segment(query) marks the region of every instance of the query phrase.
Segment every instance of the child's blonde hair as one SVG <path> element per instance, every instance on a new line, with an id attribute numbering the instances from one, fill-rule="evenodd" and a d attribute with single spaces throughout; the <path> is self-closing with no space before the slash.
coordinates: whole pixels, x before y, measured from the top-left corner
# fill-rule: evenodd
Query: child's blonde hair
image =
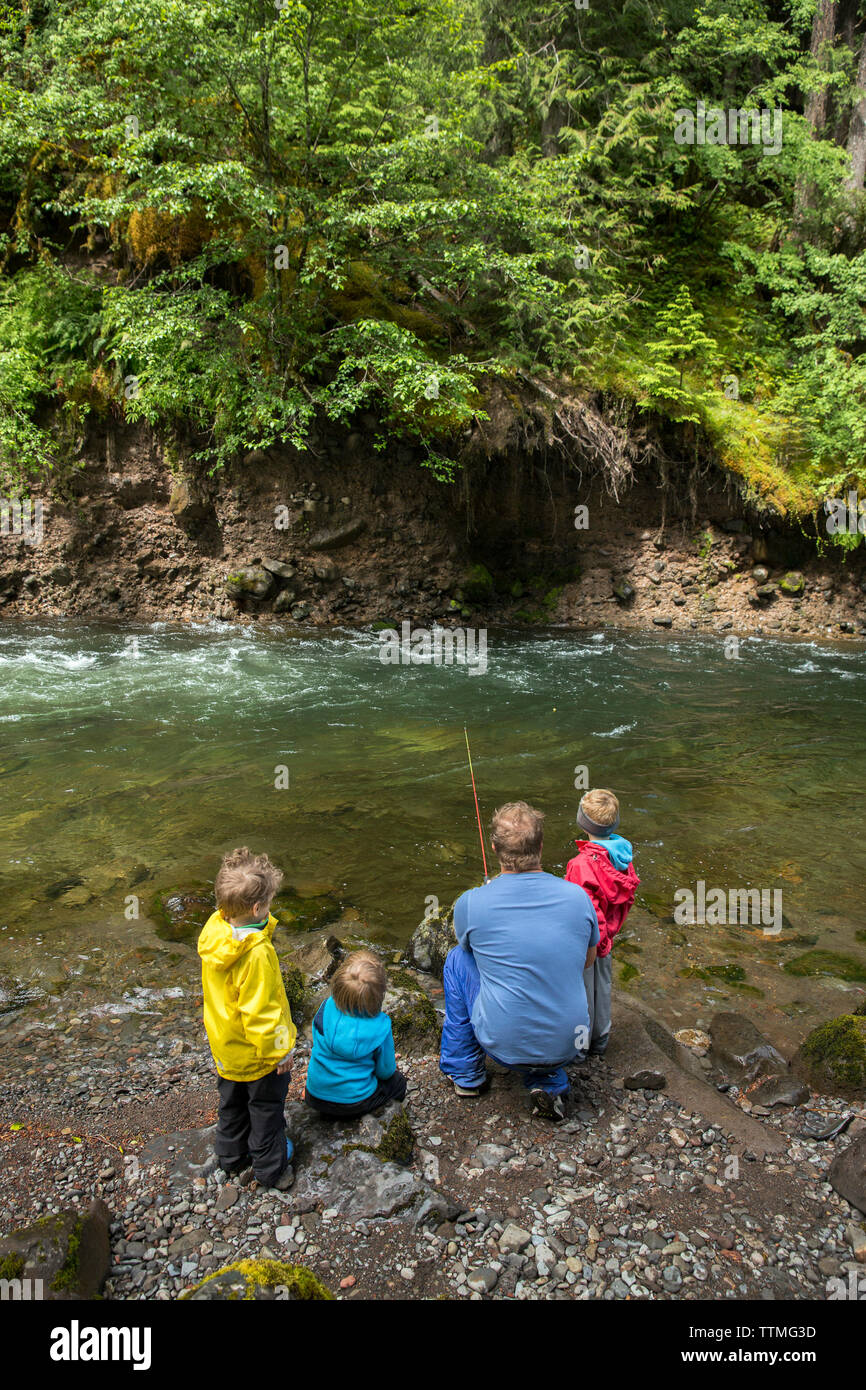
<path id="1" fill-rule="evenodd" d="M 217 905 L 223 916 L 228 919 L 250 913 L 259 908 L 269 907 L 283 879 L 283 874 L 270 860 L 266 854 L 255 855 L 245 846 L 225 855 L 215 881 L 215 893 Z"/>
<path id="2" fill-rule="evenodd" d="M 383 965 L 377 956 L 367 951 L 357 951 L 350 954 L 337 969 L 332 979 L 332 996 L 337 1007 L 344 1013 L 357 1016 L 375 1017 L 380 1013 L 387 988 L 387 976 Z"/>
<path id="3" fill-rule="evenodd" d="M 612 826 L 616 824 L 619 818 L 620 811 L 618 799 L 609 789 L 592 789 L 585 794 L 580 803 L 581 808 L 592 821 L 601 826 Z"/>

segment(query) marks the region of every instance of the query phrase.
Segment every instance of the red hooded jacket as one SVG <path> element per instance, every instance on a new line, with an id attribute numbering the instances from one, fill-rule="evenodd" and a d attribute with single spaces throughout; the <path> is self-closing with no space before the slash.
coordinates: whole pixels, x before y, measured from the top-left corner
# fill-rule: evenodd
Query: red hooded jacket
<path id="1" fill-rule="evenodd" d="M 568 863 L 565 876 L 566 880 L 580 885 L 589 895 L 597 914 L 599 929 L 598 957 L 605 957 L 610 953 L 614 937 L 620 930 L 634 901 L 636 889 L 640 881 L 631 862 L 625 870 L 616 869 L 611 862 L 606 848 L 600 843 L 590 840 L 575 841 L 578 848 L 578 854 Z"/>

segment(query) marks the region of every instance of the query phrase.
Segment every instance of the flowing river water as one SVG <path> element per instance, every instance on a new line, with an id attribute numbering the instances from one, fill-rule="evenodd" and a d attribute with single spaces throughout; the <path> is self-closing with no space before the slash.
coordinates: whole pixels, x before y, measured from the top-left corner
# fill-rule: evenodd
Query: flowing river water
<path id="1" fill-rule="evenodd" d="M 719 1007 L 750 1013 L 779 1043 L 795 1043 L 813 1024 L 862 998 L 866 979 L 864 787 L 866 780 L 866 664 L 861 648 L 744 640 L 732 659 L 719 639 L 624 632 L 488 634 L 485 671 L 454 665 L 383 665 L 379 635 L 369 632 L 306 633 L 270 627 L 122 627 L 56 623 L 0 625 L 0 1009 L 17 1007 L 43 990 L 57 991 L 97 959 L 102 983 L 126 992 L 139 986 L 137 961 L 150 984 L 195 989 L 194 944 L 167 947 L 153 932 L 153 894 L 212 880 L 222 852 L 241 843 L 267 850 L 285 871 L 287 887 L 355 911 L 358 933 L 399 951 L 435 897 L 443 906 L 480 879 L 480 853 L 462 730 L 468 724 L 484 820 L 501 801 L 524 798 L 546 811 L 545 868 L 560 874 L 572 850 L 581 766 L 592 784 L 614 788 L 622 804 L 621 832 L 634 843 L 639 900 L 615 949 L 617 987 L 641 995 L 676 1027 L 702 1023 Z M 710 888 L 781 890 L 782 924 L 673 921 L 675 894 L 700 882 Z"/>

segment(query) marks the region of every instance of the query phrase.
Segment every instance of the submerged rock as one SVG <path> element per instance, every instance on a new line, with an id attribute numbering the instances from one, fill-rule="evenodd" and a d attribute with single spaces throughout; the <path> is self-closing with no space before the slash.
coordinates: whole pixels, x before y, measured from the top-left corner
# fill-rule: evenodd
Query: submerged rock
<path id="1" fill-rule="evenodd" d="M 793 1074 L 766 1077 L 749 1094 L 750 1101 L 754 1104 L 769 1107 L 780 1105 L 789 1106 L 798 1106 L 808 1101 L 810 1093 L 808 1087 Z"/>
<path id="2" fill-rule="evenodd" d="M 333 1300 L 333 1294 L 307 1267 L 268 1259 L 253 1260 L 247 1259 L 225 1267 L 208 1276 L 193 1288 L 181 1294 L 179 1301 L 292 1301 Z"/>
<path id="3" fill-rule="evenodd" d="M 788 1074 L 788 1063 L 749 1019 L 735 1012 L 725 1012 L 714 1015 L 710 1025 L 711 1048 L 710 1059 L 729 1081 L 752 1081 L 762 1076 Z"/>
<path id="4" fill-rule="evenodd" d="M 0 1239 L 0 1278 L 10 1280 L 29 1280 L 30 1296 L 35 1299 L 56 1300 L 88 1300 L 98 1298 L 110 1268 L 109 1211 L 103 1200 L 95 1200 L 85 1214 L 75 1209 L 66 1209 L 55 1215 L 45 1217 Z"/>
<path id="5" fill-rule="evenodd" d="M 172 890 L 155 894 L 150 904 L 149 915 L 154 920 L 156 933 L 161 939 L 174 942 L 195 940 L 208 919 L 215 910 L 213 890 L 209 885 L 201 884 L 182 890 Z"/>
<path id="6" fill-rule="evenodd" d="M 851 1014 L 840 1016 L 821 1025 L 812 1031 L 801 1046 L 794 1060 L 795 1072 L 816 1090 L 853 1099 L 866 1099 L 866 1017 Z"/>
<path id="7" fill-rule="evenodd" d="M 329 894 L 323 894 L 315 896 L 303 896 L 290 889 L 281 892 L 275 897 L 271 906 L 271 911 L 278 921 L 294 930 L 319 930 L 341 917 L 342 909 L 338 901 Z"/>
<path id="8" fill-rule="evenodd" d="M 788 974 L 799 977 L 827 975 L 848 981 L 866 983 L 866 963 L 852 956 L 823 950 L 812 950 L 785 963 L 783 969 Z"/>

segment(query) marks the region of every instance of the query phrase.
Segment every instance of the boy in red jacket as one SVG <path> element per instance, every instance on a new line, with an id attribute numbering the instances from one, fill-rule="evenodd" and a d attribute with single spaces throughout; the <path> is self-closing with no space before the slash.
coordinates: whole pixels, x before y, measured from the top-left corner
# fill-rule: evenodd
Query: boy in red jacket
<path id="1" fill-rule="evenodd" d="M 639 880 L 632 863 L 632 845 L 615 831 L 619 823 L 619 803 L 615 795 L 607 789 L 594 789 L 583 795 L 577 815 L 577 823 L 589 836 L 589 840 L 577 841 L 578 853 L 567 865 L 565 880 L 581 885 L 588 894 L 596 911 L 600 933 L 596 961 L 583 973 L 590 1020 L 589 1054 L 602 1055 L 608 1044 L 611 1026 L 611 950 L 614 938 L 620 930 L 633 903 Z"/>

